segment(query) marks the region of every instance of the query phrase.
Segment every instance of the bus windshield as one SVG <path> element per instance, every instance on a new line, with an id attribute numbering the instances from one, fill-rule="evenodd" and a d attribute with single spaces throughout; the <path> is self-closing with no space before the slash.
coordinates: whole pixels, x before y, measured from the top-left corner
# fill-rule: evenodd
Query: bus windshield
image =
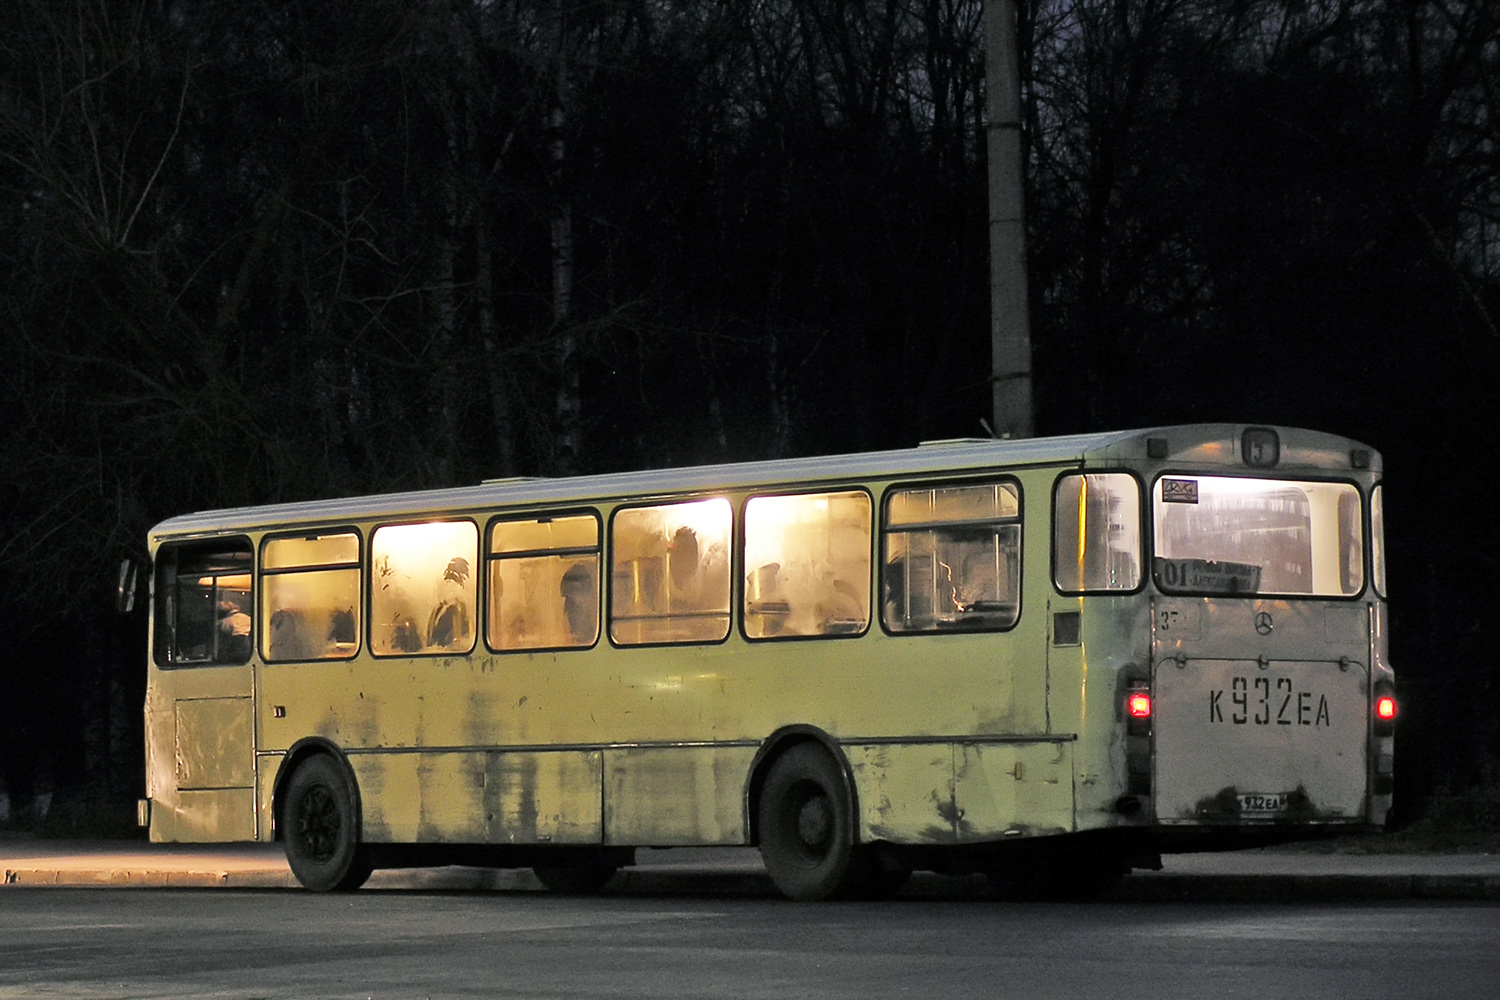
<path id="1" fill-rule="evenodd" d="M 1363 590 L 1364 550 L 1359 488 L 1349 483 L 1280 480 L 1215 476 L 1167 476 L 1157 479 L 1153 490 L 1154 570 L 1157 585 L 1166 593 L 1351 597 Z"/>

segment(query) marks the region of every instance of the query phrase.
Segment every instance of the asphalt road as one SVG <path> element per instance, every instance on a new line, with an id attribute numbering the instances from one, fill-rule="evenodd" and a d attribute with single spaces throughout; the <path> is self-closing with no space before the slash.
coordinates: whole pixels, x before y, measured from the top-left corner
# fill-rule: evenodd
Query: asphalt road
<path id="1" fill-rule="evenodd" d="M 104 997 L 349 998 L 767 998 L 1151 998 L 1484 998 L 1500 996 L 1500 906 L 1490 903 L 1430 901 L 1158 902 L 1047 904 L 961 899 L 803 905 L 759 897 L 627 896 L 568 898 L 532 892 L 372 892 L 323 896 L 292 890 L 11 889 L 0 895 L 0 998 Z"/>

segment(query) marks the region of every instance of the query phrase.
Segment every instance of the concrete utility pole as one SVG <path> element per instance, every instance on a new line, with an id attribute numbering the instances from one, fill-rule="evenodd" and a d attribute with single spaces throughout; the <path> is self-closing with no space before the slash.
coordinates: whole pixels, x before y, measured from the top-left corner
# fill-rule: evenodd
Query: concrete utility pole
<path id="1" fill-rule="evenodd" d="M 1029 315 L 1025 245 L 1019 73 L 1016 33 L 1017 18 L 1014 0 L 986 0 L 986 106 L 991 266 L 992 381 L 995 433 L 1002 437 L 1030 437 L 1034 432 Z"/>

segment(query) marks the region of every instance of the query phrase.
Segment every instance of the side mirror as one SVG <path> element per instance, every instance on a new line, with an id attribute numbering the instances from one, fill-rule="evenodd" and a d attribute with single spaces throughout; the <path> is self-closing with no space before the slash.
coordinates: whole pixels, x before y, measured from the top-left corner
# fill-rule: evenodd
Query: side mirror
<path id="1" fill-rule="evenodd" d="M 136 560 L 127 558 L 121 561 L 117 583 L 116 608 L 121 614 L 128 614 L 134 610 L 137 591 L 138 577 L 138 564 Z"/>

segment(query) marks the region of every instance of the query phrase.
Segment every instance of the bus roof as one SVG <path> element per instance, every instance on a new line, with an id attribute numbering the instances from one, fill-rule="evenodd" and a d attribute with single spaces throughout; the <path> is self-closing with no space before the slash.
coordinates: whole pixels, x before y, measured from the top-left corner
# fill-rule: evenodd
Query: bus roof
<path id="1" fill-rule="evenodd" d="M 807 484 L 1048 465 L 1139 468 L 1144 464 L 1239 465 L 1240 438 L 1248 424 L 1200 424 L 1135 430 L 1021 439 L 962 439 L 926 442 L 916 448 L 552 478 L 519 478 L 488 480 L 477 485 L 204 511 L 171 517 L 152 528 L 151 539 L 318 524 L 351 523 L 395 517 L 423 517 L 478 509 L 495 510 L 510 507 L 542 507 L 753 487 Z M 1275 470 L 1329 473 L 1353 468 L 1351 455 L 1361 452 L 1365 474 L 1380 471 L 1380 455 L 1352 440 L 1320 432 L 1278 427 L 1281 459 Z M 1159 444 L 1148 457 L 1148 440 L 1167 442 L 1164 450 Z"/>

